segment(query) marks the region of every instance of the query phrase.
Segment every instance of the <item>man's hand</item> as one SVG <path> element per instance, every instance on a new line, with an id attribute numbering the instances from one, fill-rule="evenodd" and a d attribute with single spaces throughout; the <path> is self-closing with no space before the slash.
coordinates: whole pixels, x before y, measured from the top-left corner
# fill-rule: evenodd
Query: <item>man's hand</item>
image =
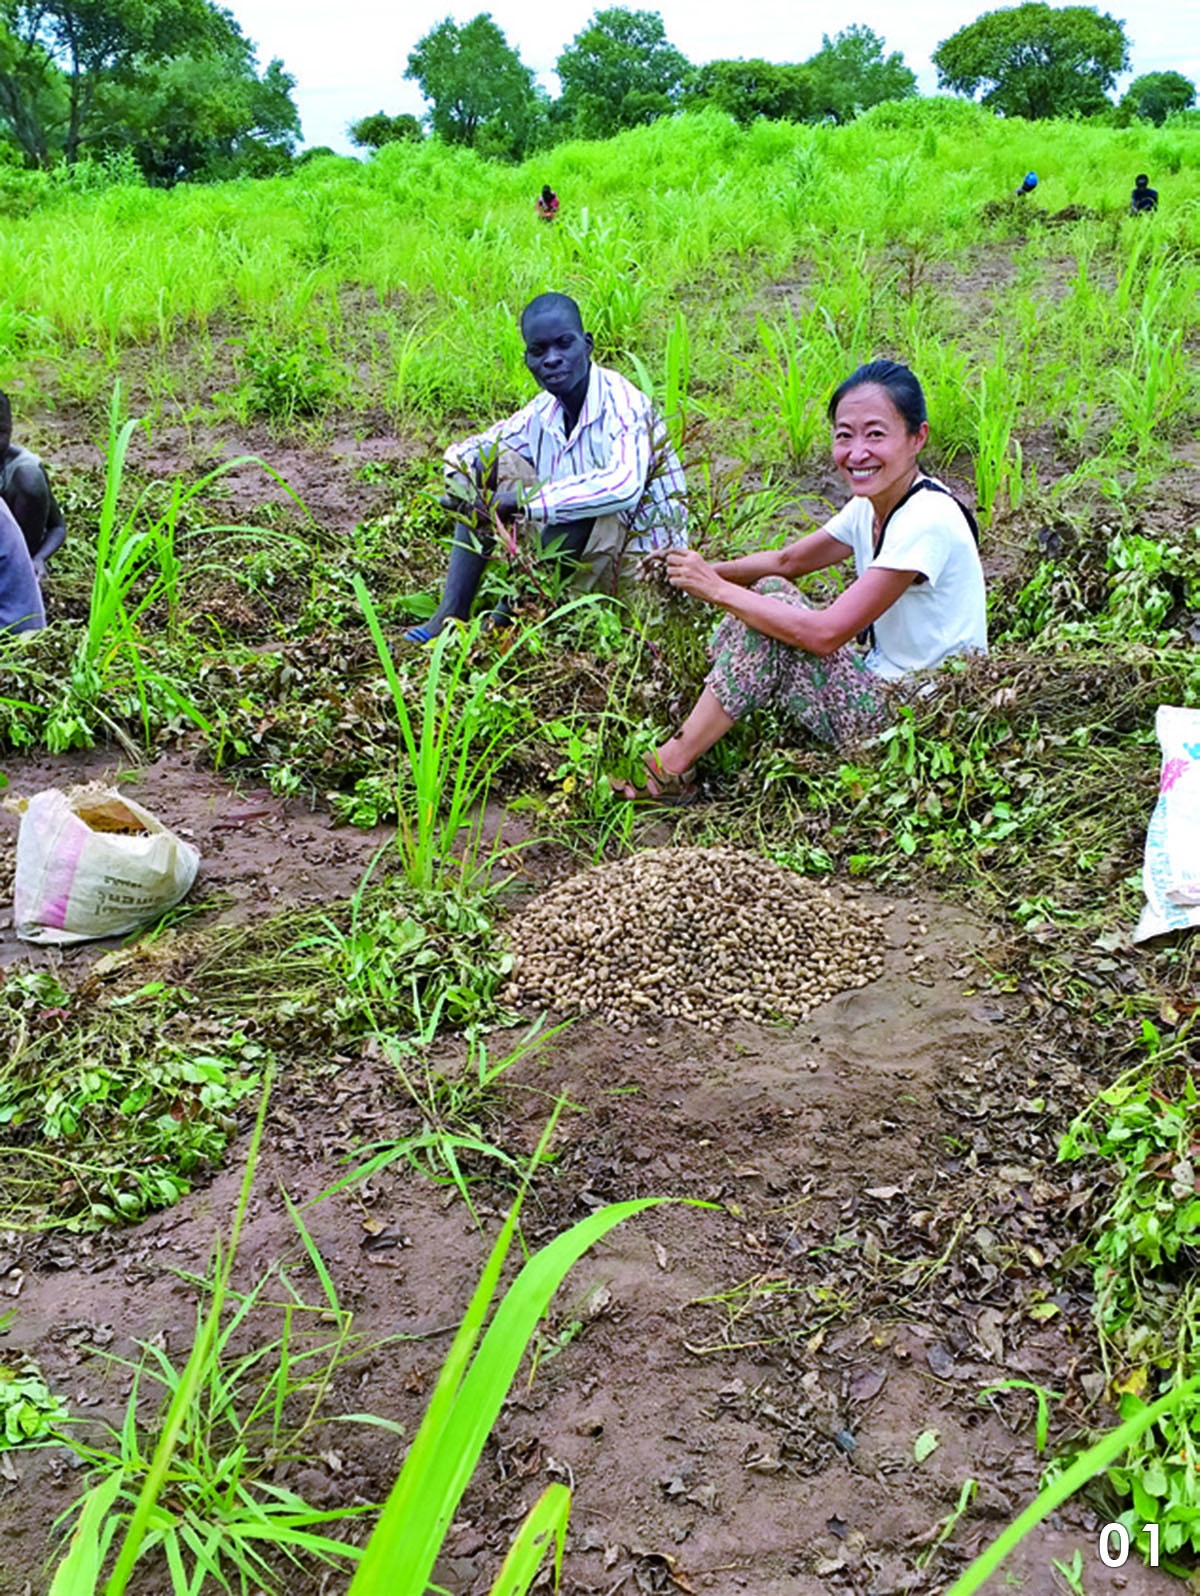
<path id="1" fill-rule="evenodd" d="M 666 557 L 668 579 L 672 585 L 691 596 L 707 602 L 717 602 L 726 585 L 725 581 L 703 557 L 693 550 L 670 550 Z"/>
<path id="2" fill-rule="evenodd" d="M 40 585 L 43 581 L 47 571 L 47 565 L 45 559 L 40 553 L 32 557 L 31 562 L 35 577 Z"/>
<path id="3" fill-rule="evenodd" d="M 440 496 L 439 502 L 442 507 L 453 514 L 461 521 L 483 530 L 492 529 L 493 516 L 497 516 L 507 526 L 517 519 L 522 507 L 520 498 L 517 492 L 507 489 L 493 494 L 479 494 L 474 500 L 448 492 Z"/>
<path id="4" fill-rule="evenodd" d="M 520 515 L 523 509 L 521 496 L 517 490 L 506 489 L 492 494 L 490 502 L 493 511 L 506 526 L 510 526 Z"/>

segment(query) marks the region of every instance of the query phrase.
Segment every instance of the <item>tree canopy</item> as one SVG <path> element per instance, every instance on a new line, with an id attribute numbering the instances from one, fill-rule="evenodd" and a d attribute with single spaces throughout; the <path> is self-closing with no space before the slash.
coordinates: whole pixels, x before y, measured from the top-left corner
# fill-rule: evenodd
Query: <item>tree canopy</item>
<path id="1" fill-rule="evenodd" d="M 178 56 L 229 55 L 248 45 L 231 15 L 209 0 L 0 0 L 0 111 L 30 164 L 45 164 L 59 148 L 69 162 L 76 159 L 84 142 L 95 133 L 98 100 L 107 85 L 132 85 L 146 70 Z"/>
<path id="2" fill-rule="evenodd" d="M 91 147 L 103 153 L 129 149 L 148 181 L 167 185 L 190 178 L 219 179 L 241 174 L 262 177 L 288 168 L 301 128 L 292 95 L 296 82 L 277 59 L 258 75 L 251 45 L 239 36 L 221 50 L 199 55 L 180 55 L 141 72 L 133 83 L 109 82 L 97 92 Z"/>
<path id="3" fill-rule="evenodd" d="M 418 141 L 423 137 L 419 120 L 410 114 L 389 116 L 382 111 L 362 118 L 350 124 L 347 131 L 351 142 L 360 147 L 376 150 L 391 142 Z"/>
<path id="4" fill-rule="evenodd" d="M 431 108 L 427 119 L 435 134 L 450 142 L 470 144 L 486 153 L 521 155 L 563 137 L 604 138 L 684 108 L 712 105 L 744 124 L 758 119 L 845 122 L 881 102 L 915 96 L 917 80 L 899 52 L 885 53 L 885 41 L 868 27 L 852 26 L 822 41 L 822 49 L 807 63 L 722 59 L 694 67 L 670 41 L 660 12 L 613 6 L 597 10 L 561 53 L 554 66 L 561 84 L 560 98 L 551 102 L 487 13 L 461 28 L 448 18 L 424 37 L 409 58 L 408 76 L 417 80 Z M 354 141 L 378 149 L 390 120 L 381 114 L 352 125 Z"/>
<path id="5" fill-rule="evenodd" d="M 773 63 L 756 58 L 751 60 L 731 59 L 716 60 L 691 70 L 685 83 L 683 101 L 684 107 L 712 104 L 744 125 L 758 119 L 803 121 L 811 117 L 815 100 L 812 78 L 806 66 L 790 63 Z"/>
<path id="6" fill-rule="evenodd" d="M 430 106 L 429 121 L 435 135 L 450 143 L 485 148 L 488 152 L 519 157 L 526 148 L 540 108 L 531 70 L 525 66 L 489 13 L 481 13 L 461 27 L 448 17 L 424 35 L 408 58 L 406 77 L 416 80 Z"/>
<path id="7" fill-rule="evenodd" d="M 599 10 L 558 57 L 555 68 L 562 85 L 562 95 L 555 108 L 556 118 L 580 137 L 607 137 L 625 128 L 644 124 L 672 111 L 678 104 L 689 69 L 687 58 L 667 40 L 663 19 L 657 12 L 615 7 Z"/>
<path id="8" fill-rule="evenodd" d="M 1120 107 L 1135 116 L 1161 125 L 1170 113 L 1190 108 L 1196 100 L 1196 84 L 1175 70 L 1145 74 L 1134 79 L 1121 99 Z"/>
<path id="9" fill-rule="evenodd" d="M 292 95 L 296 82 L 276 59 L 259 75 L 253 47 L 229 12 L 208 0 L 49 0 L 39 4 L 0 0 L 0 120 L 30 166 L 46 166 L 59 156 L 73 163 L 85 149 L 101 154 L 129 151 L 147 179 L 171 183 L 185 177 L 268 172 L 288 163 L 301 126 Z"/>
<path id="10" fill-rule="evenodd" d="M 745 124 L 760 117 L 778 120 L 847 122 L 878 103 L 916 96 L 916 78 L 898 51 L 886 56 L 884 40 L 867 27 L 856 25 L 824 39 L 821 51 L 804 63 L 771 63 L 764 60 L 719 60 L 691 70 L 685 84 L 683 105 L 713 104 Z"/>
<path id="11" fill-rule="evenodd" d="M 1128 65 L 1129 46 L 1122 23 L 1087 6 L 1068 6 L 1056 9 L 1037 0 L 1014 7 L 986 13 L 939 44 L 932 56 L 940 86 L 972 97 L 981 94 L 983 102 L 1005 115 L 1040 119 L 1077 113 L 1092 114 L 1110 107 L 1107 93 Z"/>
<path id="12" fill-rule="evenodd" d="M 911 97 L 917 93 L 917 77 L 905 64 L 901 53 L 884 54 L 885 41 L 869 27 L 854 25 L 831 37 L 823 35 L 823 48 L 805 64 L 812 88 L 815 118 L 829 118 L 839 123 L 848 122 L 863 111 L 880 102 Z"/>

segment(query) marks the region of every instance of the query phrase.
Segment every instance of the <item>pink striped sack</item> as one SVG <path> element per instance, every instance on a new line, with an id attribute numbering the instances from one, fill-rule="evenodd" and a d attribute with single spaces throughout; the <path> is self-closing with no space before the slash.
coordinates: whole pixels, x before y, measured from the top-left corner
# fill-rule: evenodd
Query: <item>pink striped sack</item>
<path id="1" fill-rule="evenodd" d="M 184 897 L 195 881 L 201 859 L 197 850 L 161 824 L 151 812 L 114 789 L 95 783 L 65 792 L 49 788 L 23 803 L 17 847 L 14 914 L 16 935 L 23 940 L 43 944 L 63 944 L 126 934 L 149 925 Z"/>

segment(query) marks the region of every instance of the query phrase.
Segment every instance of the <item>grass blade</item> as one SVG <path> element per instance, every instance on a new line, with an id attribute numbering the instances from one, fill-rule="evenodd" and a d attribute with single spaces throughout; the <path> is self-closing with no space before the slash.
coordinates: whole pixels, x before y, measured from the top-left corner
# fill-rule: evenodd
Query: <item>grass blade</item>
<path id="1" fill-rule="evenodd" d="M 651 1198 L 610 1205 L 572 1227 L 530 1258 L 503 1299 L 468 1371 L 464 1368 L 497 1282 L 500 1267 L 514 1231 L 517 1203 L 502 1231 L 439 1381 L 423 1423 L 350 1588 L 350 1596 L 416 1596 L 424 1591 L 446 1532 L 531 1337 L 555 1290 L 575 1263 L 596 1242 L 625 1219 L 669 1199 Z"/>
<path id="2" fill-rule="evenodd" d="M 72 1535 L 69 1550 L 56 1571 L 49 1596 L 94 1596 L 107 1548 L 114 1526 L 105 1523 L 123 1482 L 123 1473 L 117 1470 L 88 1493 L 77 1525 Z"/>
<path id="3" fill-rule="evenodd" d="M 554 1588 L 558 1588 L 561 1577 L 561 1566 L 571 1502 L 570 1489 L 559 1482 L 550 1485 L 527 1516 L 510 1548 L 489 1596 L 524 1596 L 542 1566 L 552 1535 L 555 1547 Z"/>
<path id="4" fill-rule="evenodd" d="M 231 1236 L 222 1263 L 218 1249 L 218 1264 L 210 1309 L 200 1324 L 193 1347 L 170 1404 L 164 1426 L 132 1514 L 114 1569 L 105 1589 L 105 1596 L 123 1596 L 166 1480 L 171 1461 L 190 1410 L 206 1374 L 210 1350 L 217 1338 L 223 1305 L 249 1201 L 265 1122 L 270 1086 L 270 1075 L 264 1082 Z"/>
<path id="5" fill-rule="evenodd" d="M 970 1596 L 981 1587 L 1003 1560 L 1033 1528 L 1102 1470 L 1114 1462 L 1145 1430 L 1200 1391 L 1200 1376 L 1172 1390 L 1157 1402 L 1123 1423 L 1084 1453 L 1031 1503 L 964 1572 L 949 1590 L 946 1596 Z"/>

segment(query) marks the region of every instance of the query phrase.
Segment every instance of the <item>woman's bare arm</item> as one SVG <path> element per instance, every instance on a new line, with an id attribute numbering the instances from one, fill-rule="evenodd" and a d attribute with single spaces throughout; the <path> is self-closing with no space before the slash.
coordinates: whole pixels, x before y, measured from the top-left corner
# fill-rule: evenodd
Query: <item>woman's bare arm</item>
<path id="1" fill-rule="evenodd" d="M 749 587 L 766 576 L 781 576 L 790 579 L 831 566 L 848 558 L 852 552 L 849 546 L 832 537 L 821 528 L 780 550 L 767 550 L 716 563 L 713 568 L 723 579 L 740 587 Z"/>
<path id="2" fill-rule="evenodd" d="M 875 568 L 861 576 L 824 609 L 803 609 L 766 594 L 757 594 L 723 578 L 694 551 L 674 552 L 667 558 L 671 583 L 693 596 L 717 605 L 762 634 L 818 655 L 830 655 L 881 616 L 911 584 L 919 573 Z"/>

